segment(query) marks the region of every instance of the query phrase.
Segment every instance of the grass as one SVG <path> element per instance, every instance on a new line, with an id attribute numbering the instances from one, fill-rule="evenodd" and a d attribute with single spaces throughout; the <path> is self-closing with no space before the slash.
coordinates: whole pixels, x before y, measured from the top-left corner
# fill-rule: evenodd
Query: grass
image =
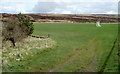
<path id="1" fill-rule="evenodd" d="M 24 67 L 26 67 L 26 63 L 25 62 L 31 61 L 31 57 L 32 57 L 37 54 L 38 50 L 40 52 L 46 51 L 43 49 L 48 48 L 49 48 L 49 49 L 53 47 L 55 45 L 55 41 L 54 41 L 50 39 L 42 40 L 34 38 L 28 37 L 29 38 L 22 40 L 24 41 L 18 42 L 16 43 L 16 47 L 14 48 L 12 48 L 10 44 L 12 43 L 9 41 L 6 42 L 6 44 L 5 42 L 2 50 L 3 52 L 3 67 L 4 71 L 13 71 L 13 69 L 17 71 L 21 71 L 23 70 L 24 72 Z M 19 60 L 19 61 L 17 60 L 18 58 Z"/>
<path id="2" fill-rule="evenodd" d="M 33 34 L 34 35 L 47 36 L 47 34 L 50 34 L 51 38 L 51 39 L 55 41 L 55 43 L 54 47 L 50 48 L 44 48 L 43 47 L 44 51 L 36 50 L 36 48 L 32 48 L 35 49 L 31 52 L 38 52 L 35 54 L 32 55 L 34 56 L 26 56 L 26 57 L 31 60 L 27 60 L 16 62 L 10 61 L 11 65 L 7 70 L 6 68 L 2 71 L 12 71 L 17 72 L 15 71 L 30 72 L 44 72 L 52 70 L 59 72 L 74 72 L 78 71 L 83 72 L 96 71 L 100 71 L 100 70 L 106 59 L 110 51 L 117 36 L 117 24 L 102 24 L 102 26 L 101 28 L 95 27 L 95 23 L 34 23 L 34 26 L 35 30 Z M 116 45 L 111 56 L 104 71 L 107 72 L 113 72 L 118 71 L 117 68 L 118 64 L 117 59 L 117 46 Z M 30 42 L 31 46 L 32 44 L 36 44 L 38 42 L 34 43 Z M 13 67 L 11 67 L 13 64 L 14 62 L 15 66 Z M 3 53 L 3 55 L 5 54 L 7 53 Z M 116 56 L 112 56 L 115 55 L 116 55 Z M 109 65 L 110 64 L 112 65 Z M 94 69 L 91 69 L 92 68 Z"/>

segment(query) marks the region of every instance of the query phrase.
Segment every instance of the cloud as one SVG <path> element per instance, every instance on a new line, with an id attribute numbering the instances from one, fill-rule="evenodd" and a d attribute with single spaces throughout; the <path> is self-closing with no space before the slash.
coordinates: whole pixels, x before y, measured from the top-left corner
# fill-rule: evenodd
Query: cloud
<path id="1" fill-rule="evenodd" d="M 112 11 L 109 11 L 105 13 L 109 14 L 118 14 L 116 12 Z"/>
<path id="2" fill-rule="evenodd" d="M 0 9 L 0 13 L 17 13 L 19 11 L 17 11 L 11 7 L 3 7 Z"/>
<path id="3" fill-rule="evenodd" d="M 33 9 L 34 13 L 35 12 L 45 13 L 43 12 L 47 13 L 52 11 L 56 9 L 55 8 L 59 7 L 58 6 L 57 3 L 53 2 L 37 2 L 39 3 L 35 5 Z"/>
<path id="4" fill-rule="evenodd" d="M 101 0 L 4 0 L 1 2 L 118 2 L 120 0 L 103 0 L 105 1 Z"/>
<path id="5" fill-rule="evenodd" d="M 118 4 L 117 0 L 109 0 L 109 3 L 108 1 L 107 3 L 108 0 L 100 1 L 102 0 L 96 0 L 98 1 L 93 0 L 90 2 L 87 0 L 69 0 L 69 2 L 66 2 L 66 0 L 33 0 L 35 1 L 31 0 L 28 3 L 27 0 L 22 1 L 24 0 L 19 1 L 21 0 L 11 0 L 11 2 L 6 2 L 10 0 L 5 0 L 1 2 L 0 3 L 0 12 L 11 13 L 20 13 L 18 12 L 27 13 L 47 13 L 51 14 L 49 13 L 58 14 L 94 14 L 92 13 L 99 14 L 117 14 L 118 12 Z M 113 2 L 114 1 L 116 2 Z"/>
<path id="6" fill-rule="evenodd" d="M 90 14 L 94 13 L 99 14 L 104 14 L 102 13 L 107 14 L 113 13 L 111 14 L 117 14 L 118 10 L 117 11 L 118 6 L 117 8 L 117 3 L 115 2 L 38 2 L 35 6 L 34 5 L 33 12 L 42 13 L 46 13 L 61 14 Z"/>
<path id="7" fill-rule="evenodd" d="M 60 13 L 62 14 L 72 14 L 72 12 L 70 11 L 65 10 Z"/>
<path id="8" fill-rule="evenodd" d="M 0 2 L 0 13 L 10 13 L 14 14 L 12 13 L 16 14 L 21 12 L 22 13 L 26 13 L 31 12 L 31 10 L 36 3 L 34 2 Z"/>

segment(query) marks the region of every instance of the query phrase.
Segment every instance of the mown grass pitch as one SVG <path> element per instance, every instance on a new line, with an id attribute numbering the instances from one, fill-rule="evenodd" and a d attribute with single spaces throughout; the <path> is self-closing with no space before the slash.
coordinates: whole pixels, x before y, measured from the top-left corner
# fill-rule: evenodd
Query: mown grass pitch
<path id="1" fill-rule="evenodd" d="M 118 51 L 117 42 L 116 43 L 112 54 L 111 52 L 110 58 L 107 58 L 114 44 L 114 42 L 117 36 L 118 29 L 118 25 L 116 24 L 102 24 L 102 27 L 97 27 L 96 28 L 95 23 L 34 23 L 34 27 L 35 29 L 33 35 L 47 36 L 47 34 L 50 34 L 52 40 L 54 40 L 56 44 L 51 48 L 44 48 L 44 51 L 39 51 L 39 50 L 36 52 L 38 53 L 33 56 L 29 56 L 30 60 L 26 61 L 20 61 L 19 64 L 20 62 L 23 66 L 18 69 L 16 68 L 18 67 L 11 67 L 13 68 L 9 71 L 15 71 L 32 72 L 50 72 L 48 71 L 57 72 L 89 72 L 93 71 L 97 72 L 101 70 L 102 70 L 101 68 L 106 68 L 104 69 L 103 70 L 106 72 L 114 72 L 118 71 L 118 54 L 117 56 Z M 106 63 L 105 62 L 106 60 L 107 59 L 109 60 Z M 107 64 L 104 67 L 104 63 Z M 19 69 L 22 68 L 21 70 Z"/>

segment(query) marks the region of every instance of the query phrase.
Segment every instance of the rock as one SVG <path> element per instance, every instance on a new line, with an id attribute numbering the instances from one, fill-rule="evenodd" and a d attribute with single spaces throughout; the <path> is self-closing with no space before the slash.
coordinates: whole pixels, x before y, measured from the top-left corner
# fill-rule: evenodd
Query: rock
<path id="1" fill-rule="evenodd" d="M 16 59 L 16 61 L 20 61 L 22 59 Z"/>

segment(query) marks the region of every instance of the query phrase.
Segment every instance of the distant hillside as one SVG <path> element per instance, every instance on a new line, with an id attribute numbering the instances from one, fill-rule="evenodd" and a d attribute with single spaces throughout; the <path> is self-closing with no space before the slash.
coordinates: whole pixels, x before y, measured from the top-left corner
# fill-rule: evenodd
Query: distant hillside
<path id="1" fill-rule="evenodd" d="M 97 21 L 101 21 L 103 23 L 117 23 L 118 19 L 117 15 L 112 15 L 98 14 L 84 15 L 76 14 L 78 15 L 70 14 L 26 14 L 24 15 L 30 16 L 33 22 L 57 22 L 72 23 L 95 23 Z M 2 17 L 5 18 L 9 18 L 10 16 L 14 16 L 17 14 L 2 14 Z"/>

